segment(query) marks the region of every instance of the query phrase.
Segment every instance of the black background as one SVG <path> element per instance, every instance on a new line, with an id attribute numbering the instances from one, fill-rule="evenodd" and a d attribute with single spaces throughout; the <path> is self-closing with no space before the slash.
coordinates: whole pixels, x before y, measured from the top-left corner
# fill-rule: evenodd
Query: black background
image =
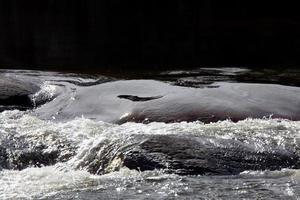
<path id="1" fill-rule="evenodd" d="M 74 0 L 0 0 L 0 67 L 5 68 L 16 67 L 46 69 L 53 68 L 74 69 L 127 68 L 178 67 L 207 66 L 256 66 L 273 67 L 298 66 L 300 62 L 300 13 L 297 6 L 287 1 L 275 2 L 262 1 L 258 3 L 254 1 L 227 1 L 201 0 L 197 1 L 179 0 L 85 0 L 78 1 Z"/>

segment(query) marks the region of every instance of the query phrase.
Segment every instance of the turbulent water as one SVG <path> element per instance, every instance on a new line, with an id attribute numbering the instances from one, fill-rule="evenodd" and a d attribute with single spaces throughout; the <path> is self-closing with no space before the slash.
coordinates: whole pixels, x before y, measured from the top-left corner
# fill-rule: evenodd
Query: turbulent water
<path id="1" fill-rule="evenodd" d="M 145 119 L 140 123 L 130 121 L 117 123 L 116 119 L 122 119 L 139 104 L 148 106 L 147 101 L 153 97 L 160 101 L 161 96 L 171 96 L 179 90 L 181 94 L 192 89 L 194 94 L 201 90 L 210 89 L 227 83 L 250 82 L 244 75 L 248 70 L 231 68 L 223 71 L 213 71 L 213 75 L 207 74 L 212 69 L 202 69 L 198 71 L 176 71 L 159 73 L 156 81 L 144 82 L 155 86 L 156 90 L 144 91 L 145 85 L 139 85 L 139 81 L 135 81 L 134 95 L 117 84 L 119 77 L 77 75 L 50 72 L 18 71 L 2 71 L 5 77 L 11 77 L 32 81 L 40 85 L 41 89 L 31 96 L 33 103 L 40 102 L 40 98 L 51 102 L 22 111 L 8 106 L 6 110 L 0 113 L 0 199 L 298 199 L 300 195 L 300 171 L 296 169 L 262 170 L 246 170 L 234 175 L 180 175 L 173 173 L 168 173 L 167 169 L 148 170 L 144 171 L 126 168 L 122 164 L 122 160 L 115 156 L 121 149 L 128 148 L 142 141 L 149 136 L 162 135 L 208 138 L 206 142 L 215 147 L 225 146 L 224 141 L 234 141 L 241 142 L 246 148 L 253 149 L 258 152 L 291 152 L 300 156 L 300 120 L 275 118 L 270 115 L 259 119 L 251 117 L 234 122 L 230 118 L 223 120 L 209 123 L 197 120 L 188 122 L 172 120 L 168 123 Z M 297 76 L 288 85 L 283 78 L 270 83 L 277 84 L 272 89 L 294 93 L 289 97 L 295 99 L 299 98 Z M 116 102 L 105 103 L 107 98 L 111 95 L 116 95 L 111 91 L 117 91 L 122 95 L 132 94 L 129 100 L 116 98 Z M 277 110 L 288 108 L 282 107 L 270 98 L 271 105 L 278 105 Z M 97 173 L 91 173 L 90 168 L 97 164 Z M 260 77 L 255 77 L 256 82 L 263 82 Z M 300 102 L 295 102 L 293 106 L 298 106 Z M 100 106 L 95 109 L 96 101 Z M 122 85 L 126 84 L 126 80 L 122 80 Z M 108 88 L 107 83 L 113 84 Z M 98 94 L 98 87 L 102 93 Z M 300 107 L 295 107 L 296 112 Z M 276 78 L 281 76 L 272 75 Z M 115 109 L 111 109 L 111 104 Z M 49 161 L 48 157 L 53 159 Z"/>

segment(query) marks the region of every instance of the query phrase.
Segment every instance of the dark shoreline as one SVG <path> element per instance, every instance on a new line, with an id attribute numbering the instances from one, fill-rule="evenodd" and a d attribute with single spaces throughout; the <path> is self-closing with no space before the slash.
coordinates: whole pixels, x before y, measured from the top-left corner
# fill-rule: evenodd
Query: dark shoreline
<path id="1" fill-rule="evenodd" d="M 202 68 L 243 68 L 258 71 L 266 70 L 283 71 L 295 70 L 299 69 L 299 65 L 283 65 L 279 64 L 275 65 L 266 65 L 262 64 L 252 65 L 245 65 L 247 64 L 241 65 L 225 64 L 215 65 L 211 64 L 205 65 L 207 64 L 191 65 L 158 65 L 160 64 L 154 65 L 118 65 L 96 66 L 83 65 L 79 66 L 57 65 L 33 65 L 35 66 L 27 65 L 0 65 L 0 70 L 27 70 L 48 71 L 59 72 L 89 74 L 105 74 L 138 73 L 136 74 L 151 73 L 176 70 L 196 70 Z"/>
<path id="2" fill-rule="evenodd" d="M 236 1 L 230 2 L 217 2 L 210 0 L 188 1 L 132 1 L 128 2 L 117 0 L 63 1 L 37 0 L 31 0 L 25 1 L 12 0 L 8 1 L 0 1 L 0 26 L 2 30 L 0 34 L 0 64 L 6 68 L 13 66 L 21 66 L 31 68 L 63 70 L 86 69 L 98 70 L 115 68 L 124 70 L 142 68 L 146 69 L 202 66 L 200 67 L 215 66 L 279 67 L 283 68 L 300 64 L 298 52 L 300 48 L 299 28 L 300 20 L 298 7 L 290 3 L 258 3 Z"/>

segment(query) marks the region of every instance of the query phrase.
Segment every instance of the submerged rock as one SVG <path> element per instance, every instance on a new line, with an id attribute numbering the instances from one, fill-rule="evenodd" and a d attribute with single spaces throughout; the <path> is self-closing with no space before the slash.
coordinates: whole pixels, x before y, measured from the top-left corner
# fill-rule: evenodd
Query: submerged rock
<path id="1" fill-rule="evenodd" d="M 48 139 L 36 137 L 37 138 L 26 136 L 28 137 L 17 135 L 7 135 L 0 132 L 0 169 L 9 169 L 20 170 L 24 169 L 28 167 L 39 167 L 53 165 L 58 162 L 62 162 L 66 161 L 71 158 L 74 154 L 76 148 L 66 140 L 63 141 L 59 138 L 52 137 L 53 142 L 48 137 Z"/>
<path id="2" fill-rule="evenodd" d="M 135 135 L 129 143 L 122 144 L 122 141 L 106 141 L 90 149 L 89 154 L 82 159 L 77 168 L 84 169 L 94 174 L 104 174 L 118 170 L 123 167 L 140 171 L 160 169 L 168 173 L 173 173 L 181 175 L 235 175 L 248 170 L 279 170 L 285 168 L 300 169 L 300 153 L 291 146 L 283 148 L 274 143 L 262 149 L 257 149 L 255 145 L 251 145 L 238 140 L 215 138 L 217 137 L 201 136 L 161 135 Z"/>
<path id="3" fill-rule="evenodd" d="M 131 135 L 130 138 L 125 140 L 121 138 L 113 139 L 105 139 L 98 143 L 92 145 L 89 149 L 78 154 L 78 146 L 74 145 L 68 141 L 57 138 L 51 142 L 47 140 L 43 141 L 37 141 L 22 137 L 5 137 L 0 140 L 0 169 L 16 169 L 20 170 L 31 166 L 38 167 L 49 165 L 53 165 L 59 162 L 65 162 L 71 159 L 78 161 L 72 162 L 72 167 L 78 169 L 85 169 L 91 173 L 100 175 L 116 171 L 124 167 L 141 171 L 152 170 L 163 170 L 167 173 L 173 173 L 181 175 L 235 175 L 248 170 L 279 170 L 285 168 L 296 169 L 300 169 L 300 152 L 292 144 L 284 147 L 279 145 L 275 142 L 269 142 L 268 146 L 261 148 L 257 148 L 257 144 L 250 144 L 241 140 L 217 138 L 210 136 L 180 135 L 139 135 Z"/>
<path id="4" fill-rule="evenodd" d="M 140 122 L 144 123 L 155 122 L 164 122 L 168 123 L 186 121 L 201 121 L 207 123 L 230 119 L 234 122 L 248 118 L 262 118 L 267 117 L 280 118 L 292 120 L 300 120 L 300 88 L 294 87 L 266 84 L 226 83 L 222 82 L 216 83 L 204 88 L 190 88 L 175 86 L 163 82 L 150 80 L 129 80 L 127 81 L 116 81 L 85 87 L 78 87 L 72 86 L 71 92 L 58 96 L 55 100 L 47 104 L 40 109 L 35 110 L 35 113 L 39 118 L 48 120 L 53 119 L 64 121 L 71 120 L 80 116 L 101 121 L 120 124 L 128 122 Z"/>
<path id="5" fill-rule="evenodd" d="M 126 151 L 122 152 L 121 156 L 123 160 L 123 166 L 142 171 L 146 170 L 163 169 L 167 172 L 185 175 L 231 175 L 238 174 L 246 170 L 279 170 L 283 168 L 291 168 L 300 169 L 300 158 L 298 153 L 291 150 L 280 149 L 274 145 L 268 148 L 270 150 L 258 151 L 254 148 L 239 141 L 227 139 L 219 139 L 207 137 L 168 135 L 154 135 Z"/>

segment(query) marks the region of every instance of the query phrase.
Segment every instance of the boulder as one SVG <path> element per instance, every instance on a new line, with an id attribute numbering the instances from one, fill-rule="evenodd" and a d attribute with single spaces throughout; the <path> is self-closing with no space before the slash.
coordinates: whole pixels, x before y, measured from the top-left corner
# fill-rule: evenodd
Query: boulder
<path id="1" fill-rule="evenodd" d="M 259 151 L 252 146 L 236 140 L 226 139 L 220 139 L 209 137 L 166 135 L 153 135 L 142 142 L 123 152 L 119 155 L 123 160 L 123 166 L 141 171 L 158 169 L 162 169 L 169 173 L 174 173 L 182 175 L 235 175 L 247 170 L 279 170 L 283 168 L 300 168 L 300 158 L 298 153 L 292 150 L 282 149 L 275 145 L 269 147 L 265 150 Z"/>
<path id="2" fill-rule="evenodd" d="M 34 104 L 32 100 L 31 96 L 40 90 L 40 88 L 38 85 L 31 82 L 13 78 L 2 76 L 0 76 L 0 111 L 11 109 L 15 109 L 24 110 L 35 107 L 34 106 Z"/>

